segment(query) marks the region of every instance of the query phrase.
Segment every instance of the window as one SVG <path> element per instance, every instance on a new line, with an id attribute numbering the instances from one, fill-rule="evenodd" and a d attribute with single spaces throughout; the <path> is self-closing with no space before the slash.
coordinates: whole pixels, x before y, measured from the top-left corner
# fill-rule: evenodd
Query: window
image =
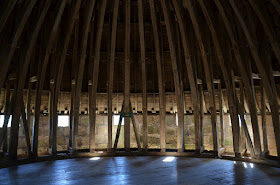
<path id="1" fill-rule="evenodd" d="M 69 127 L 70 117 L 69 115 L 59 115 L 58 118 L 58 127 Z"/>
<path id="2" fill-rule="evenodd" d="M 2 128 L 4 123 L 5 117 L 5 115 L 0 115 L 0 128 Z M 8 127 L 11 127 L 11 123 L 12 117 L 11 115 L 8 123 Z"/>
<path id="3" fill-rule="evenodd" d="M 120 115 L 113 115 L 113 125 L 118 125 L 119 123 Z M 121 125 L 124 125 L 124 119 L 123 117 Z"/>

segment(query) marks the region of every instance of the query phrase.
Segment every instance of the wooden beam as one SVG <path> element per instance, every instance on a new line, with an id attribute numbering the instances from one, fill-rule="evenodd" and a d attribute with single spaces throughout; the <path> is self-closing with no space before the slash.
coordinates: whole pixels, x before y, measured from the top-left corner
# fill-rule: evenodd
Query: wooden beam
<path id="1" fill-rule="evenodd" d="M 238 47 L 233 30 L 226 15 L 225 11 L 220 1 L 221 0 L 214 0 L 218 8 L 221 15 L 227 31 L 230 38 L 236 61 L 244 84 L 245 92 L 249 106 L 250 113 L 252 120 L 252 125 L 254 125 L 256 135 L 254 135 L 254 141 L 256 145 L 256 152 L 257 158 L 260 154 L 259 151 L 260 145 L 258 139 L 259 138 L 257 130 L 258 130 L 257 110 L 256 107 L 257 106 L 256 101 L 254 95 L 254 91 L 253 91 L 249 77 L 247 74 L 247 71 L 244 64 L 244 60 L 243 62 L 241 56 L 239 49 L 239 45 Z"/>
<path id="2" fill-rule="evenodd" d="M 277 149 L 278 159 L 280 162 L 280 138 L 279 121 L 279 117 L 278 106 L 279 108 L 277 97 L 276 90 L 274 86 L 270 84 L 268 77 L 265 71 L 265 69 L 259 56 L 257 47 L 255 45 L 249 30 L 241 14 L 239 9 L 236 5 L 235 1 L 233 0 L 228 0 L 231 5 L 240 24 L 248 42 L 249 46 L 252 56 L 253 57 L 258 70 L 261 77 L 262 82 L 265 88 L 266 93 L 272 108 L 273 126 L 274 124 L 275 137 Z"/>
<path id="3" fill-rule="evenodd" d="M 31 58 L 35 43 L 36 43 L 38 36 L 40 30 L 46 15 L 51 3 L 51 0 L 47 0 L 43 5 L 41 11 L 41 12 L 36 20 L 36 25 L 33 29 L 32 34 L 28 43 L 24 49 L 21 57 L 20 60 L 24 60 L 20 62 L 22 65 L 20 70 L 18 73 L 17 87 L 15 92 L 13 93 L 16 93 L 15 104 L 15 109 L 13 114 L 12 125 L 12 129 L 10 138 L 10 142 L 9 155 L 10 159 L 16 159 L 17 157 L 18 134 L 18 133 L 21 110 L 22 106 L 17 106 L 21 104 L 25 82 L 26 77 L 31 59 Z"/>
<path id="4" fill-rule="evenodd" d="M 113 112 L 112 108 L 113 94 L 114 73 L 115 54 L 116 43 L 117 27 L 117 22 L 119 6 L 119 0 L 115 0 L 114 4 L 112 25 L 111 42 L 111 48 L 110 53 L 111 51 L 109 70 L 109 74 L 108 93 L 108 136 L 108 144 L 107 149 L 109 152 L 112 148 L 112 122 Z"/>
<path id="5" fill-rule="evenodd" d="M 225 138 L 225 134 L 224 119 L 223 101 L 223 95 L 221 83 L 218 83 L 219 99 L 219 109 L 220 123 L 220 127 L 221 143 L 221 147 L 224 147 Z"/>
<path id="6" fill-rule="evenodd" d="M 9 0 L 3 12 L 1 12 L 0 23 L 0 33 L 1 33 L 4 27 L 7 20 L 8 20 L 9 16 L 14 8 L 15 4 L 16 4 L 17 0 Z"/>
<path id="7" fill-rule="evenodd" d="M 142 95 L 143 93 L 142 102 L 143 120 L 143 147 L 144 151 L 147 151 L 148 144 L 147 139 L 147 83 L 146 85 L 147 80 L 146 73 L 146 69 L 145 42 L 145 37 L 144 33 L 145 33 L 144 27 L 143 14 L 143 4 L 142 0 L 138 0 L 138 12 L 139 26 L 140 44 L 141 57 L 142 73 Z M 132 121 L 134 119 L 133 117 Z"/>
<path id="8" fill-rule="evenodd" d="M 4 122 L 5 120 L 5 119 L 9 119 L 10 117 L 10 113 L 7 111 L 9 111 L 10 97 L 11 82 L 9 80 L 6 84 L 5 95 L 5 115 Z M 7 139 L 8 139 L 7 131 L 4 132 L 3 145 L 3 152 L 6 153 L 8 148 L 8 143 Z M 3 124 L 3 126 L 2 129 L 4 126 Z M 3 128 L 2 130 L 4 130 Z M 0 139 L 2 139 L 1 137 Z"/>
<path id="9" fill-rule="evenodd" d="M 57 32 L 65 6 L 66 6 L 66 1 L 68 0 L 63 0 L 61 3 L 53 25 L 52 30 L 48 39 L 48 43 L 46 51 L 42 63 L 37 76 L 38 77 L 36 86 L 35 103 L 35 111 L 33 120 L 32 139 L 32 151 L 34 156 L 37 156 L 38 144 L 39 123 L 40 111 L 41 100 L 42 92 L 45 80 L 46 73 L 49 60 L 49 56 L 51 52 Z M 49 108 L 50 113 L 51 115 L 51 112 Z"/>
<path id="10" fill-rule="evenodd" d="M 269 0 L 275 8 L 279 15 L 280 15 L 280 2 L 279 4 L 278 0 Z"/>
<path id="11" fill-rule="evenodd" d="M 236 102 L 238 108 L 238 112 L 240 116 L 241 121 L 241 125 L 245 133 L 247 144 L 249 150 L 252 157 L 255 157 L 255 152 L 253 144 L 250 136 L 246 122 L 244 118 L 244 113 L 243 115 L 242 109 L 239 102 L 238 101 L 237 99 Z"/>
<path id="12" fill-rule="evenodd" d="M 57 130 L 57 126 L 58 118 L 57 107 L 60 90 L 61 83 L 63 74 L 64 64 L 72 33 L 78 13 L 80 8 L 81 2 L 81 0 L 77 0 L 73 5 L 71 13 L 69 17 L 68 27 L 66 28 L 66 32 L 64 36 L 62 36 L 61 48 L 62 52 L 59 56 L 57 60 L 57 67 L 54 84 L 54 95 L 52 99 L 52 108 L 53 106 L 52 114 L 52 118 L 51 118 L 53 122 L 52 129 L 52 155 L 55 156 L 57 152 L 57 134 L 56 136 Z M 73 138 L 72 140 L 73 144 L 73 148 L 75 146 L 74 142 L 75 142 Z"/>
<path id="13" fill-rule="evenodd" d="M 213 78 L 211 74 L 211 68 L 208 62 L 204 44 L 202 40 L 201 32 L 198 23 L 197 18 L 194 11 L 191 0 L 187 0 L 187 8 L 191 18 L 195 32 L 196 37 L 200 48 L 203 64 L 206 78 L 207 90 L 208 88 L 209 96 L 210 107 L 211 117 L 212 128 L 213 142 L 213 149 L 218 155 L 218 139 L 217 120 L 216 111 L 215 100 L 214 87 Z"/>
<path id="14" fill-rule="evenodd" d="M 187 37 L 187 33 L 185 21 L 182 11 L 182 7 L 179 4 L 178 0 L 173 0 L 175 1 L 172 1 L 174 6 L 180 30 L 182 43 L 184 49 L 185 61 L 187 68 L 188 79 L 189 79 L 191 90 L 191 95 L 194 113 L 195 134 L 196 151 L 200 151 L 200 144 L 201 134 L 199 120 L 199 110 L 198 95 L 197 78 L 195 77 L 195 73 L 193 69 L 193 65 L 191 59 L 191 53 L 188 44 Z"/>
<path id="15" fill-rule="evenodd" d="M 203 84 L 199 84 L 199 94 L 200 104 L 199 102 L 200 108 L 200 116 L 199 129 L 200 135 L 196 135 L 195 137 L 196 137 L 195 145 L 196 143 L 196 153 L 199 153 L 204 152 L 200 150 L 203 148 L 204 148 L 204 112 L 205 114 L 204 109 L 204 107 L 206 107 L 205 105 L 203 89 Z"/>
<path id="16" fill-rule="evenodd" d="M 19 23 L 15 26 L 16 28 L 16 30 L 14 34 L 13 35 L 10 45 L 10 47 L 2 50 L 1 52 L 0 50 L 0 56 L 1 56 L 5 57 L 0 61 L 0 66 L 2 66 L 0 70 L 0 88 L 2 88 L 11 62 L 20 37 L 24 28 L 25 25 L 37 0 L 32 0 L 28 2 L 25 2 L 25 4 L 21 10 L 22 10 L 19 15 L 20 19 Z"/>
<path id="17" fill-rule="evenodd" d="M 121 110 L 120 115 L 119 121 L 117 129 L 116 134 L 114 145 L 114 151 L 116 151 L 118 143 L 120 133 L 121 129 L 122 119 L 123 119 L 122 114 L 124 110 L 124 102 L 123 102 Z"/>
<path id="18" fill-rule="evenodd" d="M 130 8 L 131 8 L 130 4 L 130 0 L 125 0 L 125 80 L 124 99 L 124 112 L 127 113 L 130 111 L 129 105 L 130 99 Z M 125 120 L 124 131 L 124 147 L 127 153 L 128 152 L 130 151 L 130 119 L 129 117 L 125 117 L 124 120 Z"/>
<path id="19" fill-rule="evenodd" d="M 136 123 L 133 113 L 131 102 L 130 103 L 130 111 L 132 115 L 131 119 L 132 121 L 134 131 L 137 144 L 138 148 L 138 151 L 141 152 L 142 151 L 140 141 L 140 139 Z"/>
<path id="20" fill-rule="evenodd" d="M 263 7 L 265 7 L 264 3 L 261 1 L 256 2 L 258 1 L 249 0 L 249 2 L 251 5 L 251 6 L 259 19 L 269 40 L 275 55 L 278 60 L 279 65 L 280 63 L 280 51 L 279 44 L 277 41 L 277 35 L 274 31 L 271 25 L 270 24 L 271 21 L 269 17 L 266 12 L 266 11 L 261 10 L 260 6 Z"/>
<path id="21" fill-rule="evenodd" d="M 73 152 L 73 141 L 72 143 L 73 135 L 74 116 L 74 105 L 75 97 L 76 81 L 76 77 L 77 75 L 76 70 L 78 62 L 78 56 L 79 38 L 79 16 L 78 16 L 75 23 L 74 34 L 74 42 L 72 60 L 71 80 L 71 99 L 70 110 L 70 114 L 69 133 L 69 148 L 70 152 Z M 93 52 L 90 49 L 89 53 Z M 89 94 L 89 100 L 91 96 Z M 90 92 L 90 87 L 89 90 Z M 90 58 L 89 60 L 91 60 Z"/>
<path id="22" fill-rule="evenodd" d="M 245 98 L 244 91 L 243 82 L 241 81 L 239 81 L 239 86 L 240 102 L 241 110 L 244 115 L 244 120 L 245 118 Z M 240 131 L 241 139 L 240 145 L 241 151 L 246 151 L 246 135 L 243 127 L 242 126 Z"/>
<path id="23" fill-rule="evenodd" d="M 261 85 L 261 108 L 262 124 L 263 140 L 263 146 L 264 150 L 263 150 L 265 154 L 268 154 L 269 152 L 268 148 L 267 133 L 266 116 L 266 103 L 265 105 L 266 100 L 264 88 L 262 84 Z"/>
<path id="24" fill-rule="evenodd" d="M 175 88 L 176 99 L 178 115 L 178 122 L 177 143 L 177 152 L 183 152 L 185 148 L 184 145 L 184 117 L 182 95 L 181 85 L 181 81 L 177 64 L 177 60 L 173 35 L 172 25 L 170 17 L 170 8 L 168 2 L 165 0 L 161 0 L 161 3 L 166 25 L 168 40 L 170 50 L 171 60 L 172 67 L 173 77 Z"/>
<path id="25" fill-rule="evenodd" d="M 31 122 L 31 109 L 32 93 L 33 95 L 32 89 L 33 83 L 29 81 L 28 86 L 27 96 L 26 107 L 26 117 L 28 128 L 30 128 Z"/>
<path id="26" fill-rule="evenodd" d="M 30 159 L 32 156 L 31 145 L 30 138 L 29 129 L 28 120 L 26 119 L 26 115 L 24 106 L 24 102 L 22 98 L 21 108 L 22 106 L 21 111 L 22 111 L 21 116 L 23 124 L 25 137 L 27 149 L 28 155 Z"/>
<path id="27" fill-rule="evenodd" d="M 3 143 L 3 142 L 7 142 L 5 141 L 7 137 L 7 127 L 9 122 L 10 116 L 11 115 L 14 108 L 14 102 L 15 96 L 13 93 L 11 101 L 9 101 L 9 105 L 7 108 L 6 106 L 5 115 L 3 126 L 1 130 L 0 137 L 0 149 L 1 147 Z"/>
<path id="28" fill-rule="evenodd" d="M 94 65 L 93 78 L 92 83 L 93 81 L 92 90 L 92 103 L 90 109 L 90 110 L 92 113 L 92 121 L 94 121 L 90 123 L 90 150 L 92 153 L 95 149 L 95 139 L 96 111 L 97 88 L 98 82 L 99 73 L 100 53 L 100 49 L 102 36 L 102 32 L 104 23 L 104 18 L 107 1 L 107 0 L 103 1 L 101 3 L 100 13 L 98 17 L 98 23 L 97 21 L 98 26 L 97 27 L 95 51 Z"/>
<path id="29" fill-rule="evenodd" d="M 160 48 L 160 44 L 158 32 L 158 20 L 156 16 L 154 0 L 149 0 L 150 10 L 152 22 L 153 34 L 154 41 L 155 47 L 156 56 L 157 68 L 158 79 L 159 95 L 160 118 L 160 144 L 161 152 L 165 152 L 166 148 L 166 125 L 165 121 L 166 115 L 165 98 L 165 94 L 163 82 L 163 71 L 161 61 Z"/>
<path id="30" fill-rule="evenodd" d="M 52 146 L 52 133 L 53 119 L 52 121 L 53 116 L 52 115 L 54 111 L 53 112 L 54 107 L 53 105 L 54 89 L 54 81 L 53 79 L 51 80 L 49 85 L 50 85 L 49 95 L 48 99 L 49 98 L 48 106 L 49 114 L 48 116 L 49 120 L 48 127 L 49 125 L 48 133 L 49 139 L 49 143 L 48 143 L 49 145 L 48 150 L 49 154 L 51 154 Z M 39 142 L 36 142 L 35 137 L 33 137 L 32 136 L 32 141 L 33 147 L 32 145 L 33 150 L 33 154 L 34 156 L 34 152 L 38 150 L 34 150 L 35 146 L 36 145 L 34 144 Z M 34 124 L 33 126 L 33 136 L 34 136 Z M 54 62 L 56 61 L 52 62 L 52 63 L 56 63 Z M 38 141 L 38 139 L 36 140 Z M 37 146 L 38 148 L 38 145 Z"/>

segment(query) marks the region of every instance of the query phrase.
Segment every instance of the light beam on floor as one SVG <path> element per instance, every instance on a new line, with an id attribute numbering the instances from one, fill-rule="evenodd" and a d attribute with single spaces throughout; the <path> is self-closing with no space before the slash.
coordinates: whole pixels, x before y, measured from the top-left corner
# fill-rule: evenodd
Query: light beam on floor
<path id="1" fill-rule="evenodd" d="M 167 157 L 162 161 L 165 162 L 171 162 L 176 158 L 174 157 Z"/>

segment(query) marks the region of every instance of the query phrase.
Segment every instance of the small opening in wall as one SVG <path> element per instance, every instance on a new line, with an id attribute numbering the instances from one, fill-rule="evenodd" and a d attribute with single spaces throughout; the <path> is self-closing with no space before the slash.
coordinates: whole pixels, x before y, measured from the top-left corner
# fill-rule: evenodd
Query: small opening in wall
<path id="1" fill-rule="evenodd" d="M 119 123 L 120 115 L 113 115 L 113 125 L 118 125 Z M 124 119 L 122 119 L 122 121 L 121 125 L 124 125 Z"/>
<path id="2" fill-rule="evenodd" d="M 69 127 L 70 117 L 69 115 L 58 115 L 58 127 Z"/>
<path id="3" fill-rule="evenodd" d="M 178 113 L 175 114 L 176 118 L 176 126 L 178 126 Z"/>
<path id="4" fill-rule="evenodd" d="M 0 128 L 2 128 L 4 123 L 5 117 L 5 115 L 0 115 Z M 10 116 L 8 124 L 8 127 L 11 127 L 11 124 L 12 116 Z"/>

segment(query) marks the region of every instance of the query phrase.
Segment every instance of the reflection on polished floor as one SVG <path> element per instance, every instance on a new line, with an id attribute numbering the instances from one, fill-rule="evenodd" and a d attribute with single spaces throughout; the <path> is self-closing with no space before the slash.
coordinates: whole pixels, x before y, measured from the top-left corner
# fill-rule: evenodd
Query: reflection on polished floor
<path id="1" fill-rule="evenodd" d="M 88 185 L 95 184 L 150 184 L 154 185 L 159 184 L 244 184 L 280 184 L 280 169 L 263 165 L 256 164 L 215 159 L 189 158 L 184 157 L 138 157 L 100 157 L 77 159 L 72 159 L 52 161 L 42 162 L 1 169 L 0 170 L 0 184 L 10 184 L 15 185 L 19 184 L 30 185 L 55 184 L 59 185 L 70 184 Z"/>

